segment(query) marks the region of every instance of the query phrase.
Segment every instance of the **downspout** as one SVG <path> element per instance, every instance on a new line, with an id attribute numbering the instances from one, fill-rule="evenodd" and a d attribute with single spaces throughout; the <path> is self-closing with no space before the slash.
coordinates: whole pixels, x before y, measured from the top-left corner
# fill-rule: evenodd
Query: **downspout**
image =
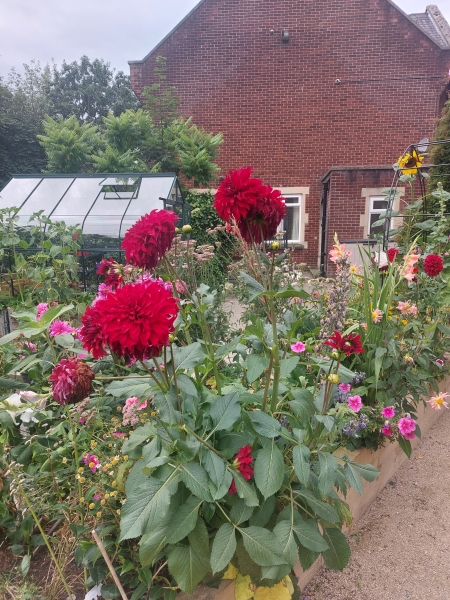
<path id="1" fill-rule="evenodd" d="M 326 265 L 327 249 L 326 245 L 327 227 L 327 210 L 328 198 L 330 187 L 330 176 L 323 182 L 321 204 L 321 216 L 320 251 L 320 277 L 326 277 Z"/>

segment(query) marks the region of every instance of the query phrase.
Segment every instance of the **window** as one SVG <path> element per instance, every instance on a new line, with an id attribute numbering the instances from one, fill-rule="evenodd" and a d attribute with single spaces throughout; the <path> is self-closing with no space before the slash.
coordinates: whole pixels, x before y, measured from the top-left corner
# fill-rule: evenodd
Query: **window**
<path id="1" fill-rule="evenodd" d="M 374 236 L 372 235 L 383 233 L 384 229 L 384 225 L 380 225 L 374 226 L 373 224 L 381 218 L 381 217 L 386 211 L 388 207 L 388 202 L 385 196 L 370 196 L 369 214 L 368 233 L 369 236 Z"/>
<path id="2" fill-rule="evenodd" d="M 285 231 L 287 237 L 288 243 L 301 243 L 301 207 L 302 195 L 287 195 L 283 194 L 286 204 L 286 215 L 279 227 L 279 231 Z"/>

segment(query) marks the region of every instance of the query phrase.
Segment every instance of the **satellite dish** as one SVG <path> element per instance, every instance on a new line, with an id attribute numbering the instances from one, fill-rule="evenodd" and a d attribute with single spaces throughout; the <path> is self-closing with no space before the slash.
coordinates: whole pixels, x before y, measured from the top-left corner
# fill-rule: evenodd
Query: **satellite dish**
<path id="1" fill-rule="evenodd" d="M 417 146 L 417 149 L 419 153 L 425 153 L 427 150 L 429 143 L 429 139 L 427 138 L 422 138 Z"/>

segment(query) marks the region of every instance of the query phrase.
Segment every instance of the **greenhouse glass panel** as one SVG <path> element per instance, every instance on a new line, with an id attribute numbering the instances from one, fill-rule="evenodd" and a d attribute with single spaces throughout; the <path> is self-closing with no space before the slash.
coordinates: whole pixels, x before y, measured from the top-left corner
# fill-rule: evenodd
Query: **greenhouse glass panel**
<path id="1" fill-rule="evenodd" d="M 52 216 L 65 221 L 68 215 L 79 216 L 79 222 L 81 223 L 101 192 L 101 188 L 98 184 L 105 178 L 88 178 L 78 177 L 53 211 Z"/>
<path id="2" fill-rule="evenodd" d="M 3 189 L 0 193 L 0 208 L 13 207 L 20 207 L 27 198 L 40 183 L 43 179 L 39 178 L 18 178 L 16 179 L 12 179 Z"/>
<path id="3" fill-rule="evenodd" d="M 45 178 L 35 190 L 23 205 L 18 213 L 20 217 L 26 216 L 29 217 L 33 214 L 41 210 L 44 210 L 44 215 L 49 216 L 58 202 L 67 190 L 73 181 L 73 179 L 66 178 L 64 179 Z"/>

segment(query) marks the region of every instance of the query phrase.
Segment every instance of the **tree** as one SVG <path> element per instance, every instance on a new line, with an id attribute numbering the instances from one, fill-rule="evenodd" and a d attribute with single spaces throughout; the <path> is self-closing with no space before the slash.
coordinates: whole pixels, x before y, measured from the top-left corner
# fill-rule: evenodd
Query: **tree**
<path id="1" fill-rule="evenodd" d="M 121 71 L 115 74 L 109 63 L 101 59 L 96 59 L 91 62 L 87 56 L 82 56 L 79 62 L 75 61 L 68 64 L 64 60 L 60 69 L 53 65 L 52 76 L 47 86 L 47 95 L 50 106 L 50 115 L 54 116 L 58 115 L 65 119 L 74 115 L 83 122 L 92 122 L 102 126 L 104 117 L 111 113 L 117 116 L 127 109 L 135 109 L 139 108 L 139 103 L 130 86 L 129 78 Z"/>
<path id="2" fill-rule="evenodd" d="M 429 176 L 427 183 L 427 190 L 429 194 L 437 189 L 439 181 L 441 182 L 444 190 L 450 193 L 450 170 L 448 165 L 450 164 L 450 142 L 447 143 L 431 146 L 429 152 L 431 164 L 436 165 L 430 169 Z M 433 138 L 435 141 L 442 140 L 450 140 L 450 99 L 445 105 L 441 116 L 437 123 Z M 431 199 L 427 204 L 427 209 L 431 212 L 437 212 L 438 206 L 436 199 Z M 446 212 L 450 212 L 450 201 L 447 201 Z"/>

